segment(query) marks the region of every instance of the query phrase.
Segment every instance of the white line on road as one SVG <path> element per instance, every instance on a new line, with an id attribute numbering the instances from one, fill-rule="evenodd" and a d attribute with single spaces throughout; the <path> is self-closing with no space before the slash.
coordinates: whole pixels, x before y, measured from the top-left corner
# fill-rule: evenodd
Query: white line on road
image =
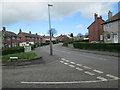
<path id="1" fill-rule="evenodd" d="M 66 65 L 68 65 L 68 63 L 63 63 Z"/>
<path id="2" fill-rule="evenodd" d="M 70 62 L 71 64 L 75 64 L 75 62 Z"/>
<path id="3" fill-rule="evenodd" d="M 80 64 L 75 64 L 78 66 L 83 66 Z"/>
<path id="4" fill-rule="evenodd" d="M 84 66 L 82 67 L 86 69 L 92 69 L 90 67 Z"/>
<path id="5" fill-rule="evenodd" d="M 62 63 L 64 63 L 64 61 L 59 61 Z"/>
<path id="6" fill-rule="evenodd" d="M 105 75 L 107 76 L 114 79 L 120 79 L 117 77 L 109 74 Z"/>
<path id="7" fill-rule="evenodd" d="M 73 65 L 68 65 L 71 67 L 76 67 Z"/>
<path id="8" fill-rule="evenodd" d="M 51 81 L 49 82 L 20 82 L 23 84 L 72 84 L 85 83 L 89 83 L 102 82 L 110 81 L 114 81 L 116 79 L 112 79 L 106 80 L 105 78 L 97 77 L 97 78 L 101 80 L 86 81 L 78 81 L 64 82 L 59 81 L 57 82 L 52 81 L 54 82 Z"/>
<path id="9" fill-rule="evenodd" d="M 67 62 L 69 62 L 69 60 L 64 60 Z"/>
<path id="10" fill-rule="evenodd" d="M 78 67 L 76 69 L 80 71 L 84 70 Z"/>
<path id="11" fill-rule="evenodd" d="M 103 73 L 103 72 L 95 69 L 92 71 L 99 73 Z"/>
<path id="12" fill-rule="evenodd" d="M 105 78 L 100 76 L 96 78 L 99 79 L 102 81 L 109 81 Z"/>
<path id="13" fill-rule="evenodd" d="M 92 75 L 96 75 L 95 74 L 87 71 L 83 72 L 85 73 L 92 76 Z"/>
<path id="14" fill-rule="evenodd" d="M 63 57 L 61 60 L 65 60 Z"/>

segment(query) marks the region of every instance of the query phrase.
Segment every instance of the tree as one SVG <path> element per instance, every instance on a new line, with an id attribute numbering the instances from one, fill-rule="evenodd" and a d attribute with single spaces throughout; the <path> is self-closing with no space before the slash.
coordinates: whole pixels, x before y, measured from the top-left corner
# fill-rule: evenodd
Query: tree
<path id="1" fill-rule="evenodd" d="M 53 28 L 50 28 L 52 29 L 48 31 L 49 36 L 50 35 L 50 31 L 51 31 L 51 35 L 54 36 L 56 33 L 57 35 L 57 30 Z"/>
<path id="2" fill-rule="evenodd" d="M 81 37 L 84 36 L 80 33 L 79 32 L 77 36 Z"/>
<path id="3" fill-rule="evenodd" d="M 73 37 L 73 33 L 72 34 L 71 32 L 70 37 Z"/>

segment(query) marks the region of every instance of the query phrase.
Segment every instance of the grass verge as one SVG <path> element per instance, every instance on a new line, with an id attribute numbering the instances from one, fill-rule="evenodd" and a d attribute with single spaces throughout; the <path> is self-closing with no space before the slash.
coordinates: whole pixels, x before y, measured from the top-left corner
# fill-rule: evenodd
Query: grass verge
<path id="1" fill-rule="evenodd" d="M 6 55 L 2 56 L 2 61 L 10 61 L 10 59 L 8 58 L 13 57 L 18 57 L 18 61 L 24 61 L 36 58 L 38 58 L 38 56 L 33 52 L 26 52 L 22 53 L 19 53 Z M 12 59 L 12 61 L 13 61 L 13 60 Z"/>

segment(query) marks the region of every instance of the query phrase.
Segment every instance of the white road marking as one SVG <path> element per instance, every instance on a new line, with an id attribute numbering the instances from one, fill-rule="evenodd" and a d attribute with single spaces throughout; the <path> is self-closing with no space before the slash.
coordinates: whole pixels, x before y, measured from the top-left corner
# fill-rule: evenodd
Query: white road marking
<path id="1" fill-rule="evenodd" d="M 85 73 L 92 76 L 92 75 L 96 75 L 95 74 L 87 71 L 83 72 Z"/>
<path id="2" fill-rule="evenodd" d="M 95 69 L 92 71 L 99 73 L 103 73 L 103 72 Z"/>
<path id="3" fill-rule="evenodd" d="M 69 60 L 64 60 L 67 62 L 69 62 Z"/>
<path id="4" fill-rule="evenodd" d="M 72 84 L 85 83 L 89 83 L 102 82 L 110 81 L 114 81 L 116 79 L 112 79 L 106 80 L 104 77 L 104 79 L 100 77 L 96 77 L 101 80 L 86 81 L 78 81 L 64 82 L 59 82 L 61 81 L 55 82 L 54 81 L 52 82 L 53 81 L 47 82 L 31 82 L 33 81 L 29 82 L 24 82 L 24 81 L 20 83 L 25 84 Z"/>
<path id="5" fill-rule="evenodd" d="M 84 70 L 78 67 L 76 69 L 81 71 Z"/>
<path id="6" fill-rule="evenodd" d="M 80 64 L 75 64 L 78 66 L 83 66 Z"/>
<path id="7" fill-rule="evenodd" d="M 120 79 L 118 77 L 108 74 L 105 75 L 107 76 L 114 79 Z"/>
<path id="8" fill-rule="evenodd" d="M 63 63 L 66 65 L 68 65 L 68 63 Z"/>
<path id="9" fill-rule="evenodd" d="M 105 78 L 100 76 L 96 78 L 99 79 L 102 81 L 109 81 Z"/>
<path id="10" fill-rule="evenodd" d="M 70 62 L 71 64 L 75 64 L 75 62 Z"/>
<path id="11" fill-rule="evenodd" d="M 63 57 L 61 60 L 65 60 Z"/>
<path id="12" fill-rule="evenodd" d="M 64 63 L 64 61 L 59 61 L 62 63 Z"/>
<path id="13" fill-rule="evenodd" d="M 76 67 L 73 65 L 68 65 L 71 67 Z"/>
<path id="14" fill-rule="evenodd" d="M 92 69 L 90 67 L 84 66 L 82 67 L 86 69 Z"/>

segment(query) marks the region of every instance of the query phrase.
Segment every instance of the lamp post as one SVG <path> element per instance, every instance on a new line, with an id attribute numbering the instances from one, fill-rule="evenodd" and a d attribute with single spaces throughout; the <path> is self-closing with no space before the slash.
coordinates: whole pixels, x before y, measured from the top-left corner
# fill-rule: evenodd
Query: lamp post
<path id="1" fill-rule="evenodd" d="M 52 44 L 52 37 L 51 26 L 50 13 L 50 7 L 54 5 L 52 5 L 48 4 L 48 10 L 49 22 L 49 26 L 50 38 L 50 55 L 53 55 L 53 51 Z"/>

